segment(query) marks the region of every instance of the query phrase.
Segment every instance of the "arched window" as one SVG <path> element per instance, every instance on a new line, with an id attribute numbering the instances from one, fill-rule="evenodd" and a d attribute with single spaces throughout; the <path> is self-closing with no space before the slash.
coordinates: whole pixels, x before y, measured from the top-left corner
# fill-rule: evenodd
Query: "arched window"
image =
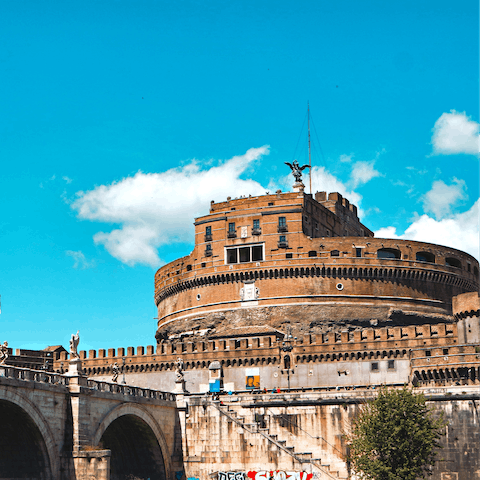
<path id="1" fill-rule="evenodd" d="M 401 257 L 401 251 L 397 249 L 387 248 L 383 248 L 378 250 L 377 251 L 377 258 L 382 259 L 400 259 Z"/>
<path id="2" fill-rule="evenodd" d="M 461 261 L 456 258 L 453 257 L 449 257 L 445 259 L 445 264 L 448 266 L 459 268 L 463 267 L 462 266 Z"/>
<path id="3" fill-rule="evenodd" d="M 435 255 L 429 252 L 417 252 L 416 255 L 416 260 L 419 261 L 424 262 L 435 263 Z"/>

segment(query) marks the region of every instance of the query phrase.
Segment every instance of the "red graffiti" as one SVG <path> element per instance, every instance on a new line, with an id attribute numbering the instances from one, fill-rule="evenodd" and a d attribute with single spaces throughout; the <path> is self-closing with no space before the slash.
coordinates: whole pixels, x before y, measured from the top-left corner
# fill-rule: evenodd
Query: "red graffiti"
<path id="1" fill-rule="evenodd" d="M 277 471 L 249 471 L 246 475 L 252 480 L 310 480 L 314 477 L 312 473 L 287 471 L 275 470 Z"/>

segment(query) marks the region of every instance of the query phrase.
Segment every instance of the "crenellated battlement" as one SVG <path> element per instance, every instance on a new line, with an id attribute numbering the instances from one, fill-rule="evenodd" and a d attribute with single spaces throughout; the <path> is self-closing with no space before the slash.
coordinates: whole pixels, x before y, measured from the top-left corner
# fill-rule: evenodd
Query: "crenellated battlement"
<path id="1" fill-rule="evenodd" d="M 200 340 L 195 336 L 184 338 L 180 341 L 163 341 L 155 347 L 151 345 L 135 347 L 102 349 L 79 352 L 85 373 L 91 375 L 110 372 L 112 364 L 116 362 L 120 366 L 125 362 L 127 371 L 151 371 L 173 369 L 178 356 L 185 362 L 186 368 L 208 368 L 211 362 L 217 361 L 226 366 L 257 365 L 280 364 L 285 340 L 272 333 L 250 337 L 241 335 L 234 338 L 215 338 Z M 384 357 L 408 357 L 413 349 L 440 347 L 456 347 L 457 326 L 453 323 L 438 324 L 397 327 L 368 328 L 361 330 L 316 335 L 310 334 L 291 341 L 291 355 L 295 362 L 314 361 L 346 361 Z M 62 352 L 54 365 L 54 370 L 61 370 L 68 358 L 67 352 Z"/>

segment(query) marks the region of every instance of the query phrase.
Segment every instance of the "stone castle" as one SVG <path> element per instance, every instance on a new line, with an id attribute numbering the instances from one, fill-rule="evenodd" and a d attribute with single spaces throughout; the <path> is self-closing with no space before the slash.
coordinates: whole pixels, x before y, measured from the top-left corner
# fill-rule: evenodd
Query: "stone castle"
<path id="1" fill-rule="evenodd" d="M 244 197 L 211 204 L 209 214 L 195 219 L 195 245 L 192 253 L 160 268 L 155 275 L 155 302 L 159 311 L 155 346 L 81 352 L 85 375 L 106 380 L 111 377 L 111 364 L 125 362 L 124 371 L 132 385 L 171 390 L 175 380 L 175 362 L 179 356 L 184 363 L 186 388 L 191 394 L 210 391 L 214 382 L 222 390 L 233 392 L 247 390 L 245 370 L 255 368 L 256 388 L 324 388 L 340 386 L 370 386 L 384 384 L 428 384 L 445 385 L 456 381 L 475 383 L 479 376 L 477 353 L 480 336 L 478 317 L 479 263 L 470 255 L 449 247 L 407 240 L 375 238 L 370 230 L 359 221 L 356 207 L 338 193 L 317 192 L 313 197 L 298 187 L 298 191 L 253 197 Z M 67 356 L 57 353 L 54 369 L 59 372 Z M 212 372 L 212 364 L 220 366 Z"/>
<path id="2" fill-rule="evenodd" d="M 155 274 L 154 300 L 159 311 L 155 345 L 80 351 L 82 374 L 107 386 L 118 372 L 132 388 L 144 388 L 176 393 L 181 438 L 181 461 L 177 459 L 176 479 L 248 480 L 309 480 L 313 478 L 353 478 L 345 459 L 348 449 L 344 436 L 361 402 L 373 396 L 377 387 L 408 385 L 426 393 L 433 407 L 446 413 L 448 424 L 441 461 L 435 465 L 434 480 L 455 480 L 480 478 L 480 435 L 478 412 L 480 396 L 480 338 L 479 265 L 475 258 L 456 249 L 417 241 L 378 238 L 358 219 L 357 208 L 338 193 L 306 194 L 302 183 L 297 181 L 292 192 L 243 197 L 210 204 L 210 214 L 195 219 L 195 245 L 191 254 L 163 266 Z M 51 347 L 47 354 L 56 375 L 66 372 L 69 356 L 62 347 Z M 22 365 L 22 351 L 10 360 Z M 32 352 L 23 352 L 23 363 L 28 362 Z"/>

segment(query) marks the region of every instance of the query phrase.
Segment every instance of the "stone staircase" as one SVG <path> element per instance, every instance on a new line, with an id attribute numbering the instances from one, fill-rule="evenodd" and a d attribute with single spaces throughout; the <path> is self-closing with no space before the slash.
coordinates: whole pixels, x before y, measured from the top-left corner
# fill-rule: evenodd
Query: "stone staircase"
<path id="1" fill-rule="evenodd" d="M 300 464 L 310 464 L 316 468 L 329 479 L 345 479 L 349 477 L 336 470 L 331 469 L 330 465 L 322 463 L 321 458 L 314 458 L 312 452 L 296 452 L 294 446 L 287 445 L 287 440 L 279 439 L 277 434 L 270 434 L 270 429 L 267 427 L 261 427 L 258 422 L 253 422 L 249 421 L 244 417 L 239 415 L 238 412 L 229 405 L 222 405 L 218 400 L 211 403 L 219 412 L 227 418 L 227 420 L 234 423 L 247 432 L 252 435 L 261 435 L 266 439 L 288 455 L 290 455 L 294 460 Z"/>

